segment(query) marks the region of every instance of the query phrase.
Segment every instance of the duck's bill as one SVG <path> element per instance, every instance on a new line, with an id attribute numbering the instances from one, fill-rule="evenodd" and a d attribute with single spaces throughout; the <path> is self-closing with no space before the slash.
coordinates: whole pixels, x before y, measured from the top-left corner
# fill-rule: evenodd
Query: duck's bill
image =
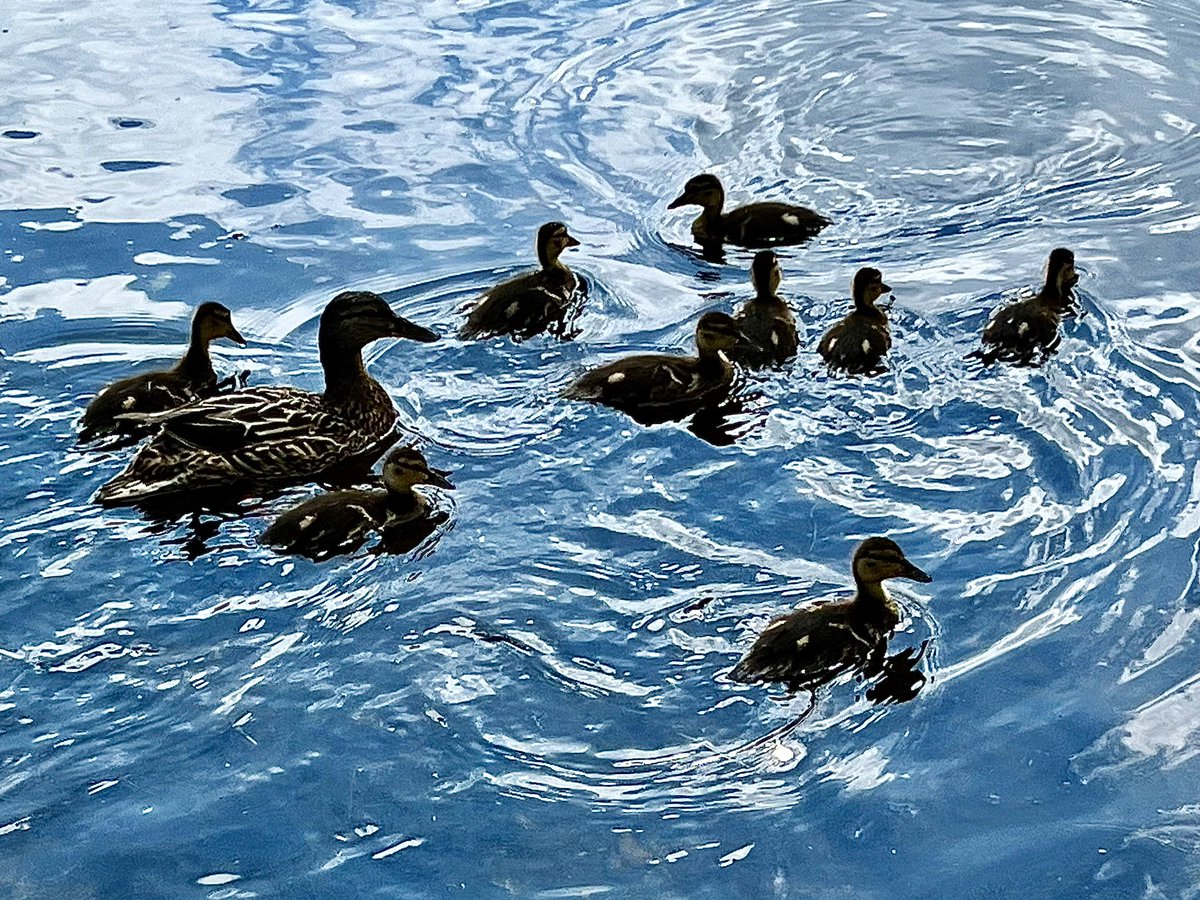
<path id="1" fill-rule="evenodd" d="M 920 583 L 931 583 L 933 580 L 931 576 L 916 566 L 906 560 L 904 570 L 899 576 Z"/>
<path id="2" fill-rule="evenodd" d="M 423 342 L 436 342 L 440 337 L 434 332 L 400 316 L 395 317 L 393 336 Z"/>
<path id="3" fill-rule="evenodd" d="M 570 235 L 566 235 L 565 240 L 564 247 L 568 248 L 580 246 L 581 242 L 577 239 Z"/>
<path id="4" fill-rule="evenodd" d="M 676 198 L 668 205 L 668 209 L 675 209 L 687 205 L 689 201 L 686 194 L 683 194 Z"/>
<path id="5" fill-rule="evenodd" d="M 448 480 L 448 476 L 452 473 L 446 470 L 442 470 L 429 467 L 427 470 L 427 483 L 433 486 L 439 487 L 444 489 L 453 490 L 455 486 Z"/>
<path id="6" fill-rule="evenodd" d="M 228 331 L 224 336 L 239 346 L 243 347 L 247 347 L 247 341 L 236 328 L 230 325 Z"/>
<path id="7" fill-rule="evenodd" d="M 889 285 L 881 283 L 880 286 L 882 293 L 891 293 L 892 289 Z"/>

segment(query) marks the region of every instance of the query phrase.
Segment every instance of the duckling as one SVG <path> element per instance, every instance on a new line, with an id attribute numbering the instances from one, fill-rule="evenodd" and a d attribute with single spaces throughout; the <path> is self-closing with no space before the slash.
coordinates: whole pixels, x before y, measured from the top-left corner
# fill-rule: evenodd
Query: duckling
<path id="1" fill-rule="evenodd" d="M 209 344 L 215 339 L 226 338 L 243 347 L 247 343 L 232 323 L 230 310 L 218 302 L 205 302 L 197 308 L 192 319 L 190 341 L 186 353 L 173 368 L 131 376 L 112 383 L 100 391 L 90 402 L 81 419 L 79 441 L 86 444 L 102 437 L 117 436 L 123 444 L 149 434 L 152 429 L 143 422 L 123 416 L 129 413 L 156 413 L 172 409 L 216 393 L 220 386 L 209 353 Z"/>
<path id="2" fill-rule="evenodd" d="M 972 354 L 988 365 L 998 360 L 1019 365 L 1039 365 L 1056 351 L 1061 340 L 1059 326 L 1063 317 L 1072 311 L 1074 302 L 1073 289 L 1080 278 L 1075 269 L 1073 251 L 1058 247 L 1050 253 L 1046 268 L 1045 284 L 1036 296 L 1012 304 L 1000 310 L 986 326 L 982 336 L 983 349 Z"/>
<path id="3" fill-rule="evenodd" d="M 209 494 L 224 496 L 322 479 L 345 467 L 370 466 L 396 439 L 397 412 L 386 390 L 365 371 L 361 351 L 366 345 L 380 338 L 406 338 L 423 342 L 437 341 L 437 334 L 395 314 L 380 295 L 363 291 L 347 291 L 335 296 L 322 313 L 317 341 L 326 382 L 323 394 L 287 387 L 262 387 L 220 394 L 147 419 L 161 429 L 137 454 L 126 470 L 101 487 L 95 499 L 103 505 L 143 505 L 181 499 L 196 506 L 204 506 Z"/>
<path id="4" fill-rule="evenodd" d="M 430 467 L 421 453 L 413 447 L 401 447 L 392 451 L 385 461 L 382 471 L 382 488 L 341 490 L 314 497 L 282 513 L 261 537 L 261 544 L 317 560 L 357 551 L 373 533 L 378 532 L 382 539 L 379 546 L 380 552 L 403 553 L 415 548 L 449 517 L 430 508 L 429 503 L 413 490 L 414 485 L 425 484 L 453 490 L 445 472 Z"/>
<path id="5" fill-rule="evenodd" d="M 877 268 L 865 267 L 857 271 L 852 283 L 853 310 L 825 333 L 818 346 L 818 351 L 831 370 L 842 370 L 849 374 L 877 374 L 885 370 L 881 360 L 892 345 L 886 314 L 875 305 L 880 296 L 891 291 L 890 287 L 883 283 L 881 273 Z"/>
<path id="6" fill-rule="evenodd" d="M 744 205 L 726 213 L 722 212 L 725 199 L 723 186 L 716 176 L 705 173 L 692 178 L 685 184 L 683 192 L 668 205 L 669 210 L 690 205 L 702 207 L 702 212 L 692 225 L 692 234 L 697 243 L 706 248 L 718 247 L 725 242 L 749 248 L 802 243 L 812 238 L 828 225 L 832 224 L 831 220 L 809 208 L 777 202 L 760 202 Z"/>
<path id="7" fill-rule="evenodd" d="M 819 604 L 774 619 L 759 636 L 749 651 L 730 672 L 730 678 L 740 682 L 783 682 L 791 691 L 814 690 L 844 672 L 857 669 L 870 676 L 888 670 L 884 657 L 887 641 L 899 621 L 899 610 L 883 586 L 882 581 L 892 578 L 903 578 L 922 583 L 932 582 L 931 577 L 906 559 L 899 546 L 887 537 L 871 537 L 860 543 L 853 553 L 852 568 L 856 586 L 855 595 L 849 601 Z"/>
<path id="8" fill-rule="evenodd" d="M 578 313 L 578 302 L 587 288 L 560 259 L 563 250 L 580 245 L 562 222 L 548 222 L 539 229 L 536 240 L 537 255 L 542 268 L 538 271 L 515 277 L 492 288 L 479 299 L 459 331 L 459 338 L 465 340 L 507 335 L 518 341 L 529 338 L 547 331 L 564 340 L 575 337 L 569 327 Z"/>
<path id="9" fill-rule="evenodd" d="M 724 313 L 708 312 L 699 319 L 695 331 L 698 356 L 692 357 L 663 354 L 644 354 L 627 357 L 586 372 L 562 392 L 565 398 L 603 404 L 624 412 L 645 426 L 683 418 L 726 398 L 733 384 L 734 370 L 725 354 L 742 338 L 734 320 Z"/>
<path id="10" fill-rule="evenodd" d="M 776 295 L 783 275 L 775 253 L 768 250 L 757 252 L 751 267 L 751 280 L 757 296 L 746 303 L 734 318 L 744 338 L 729 354 L 733 362 L 749 368 L 760 368 L 781 365 L 796 354 L 799 342 L 794 318 L 787 304 Z"/>

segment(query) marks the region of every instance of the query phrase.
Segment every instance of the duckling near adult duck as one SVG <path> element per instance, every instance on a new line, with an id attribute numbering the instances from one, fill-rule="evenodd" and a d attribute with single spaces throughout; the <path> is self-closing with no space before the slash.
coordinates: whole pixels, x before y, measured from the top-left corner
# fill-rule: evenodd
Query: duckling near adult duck
<path id="1" fill-rule="evenodd" d="M 149 418 L 162 428 L 138 453 L 127 469 L 102 487 L 95 498 L 104 505 L 142 505 L 181 499 L 197 508 L 203 506 L 209 495 L 222 496 L 320 479 L 349 466 L 370 466 L 396 439 L 397 412 L 386 390 L 365 371 L 361 351 L 366 345 L 380 338 L 405 338 L 425 342 L 437 341 L 437 334 L 395 314 L 380 295 L 363 291 L 348 291 L 335 296 L 321 315 L 318 344 L 326 384 L 323 394 L 287 387 L 262 387 L 222 394 Z"/>
<path id="2" fill-rule="evenodd" d="M 782 682 L 792 691 L 813 690 L 844 672 L 857 669 L 870 676 L 884 671 L 887 640 L 899 621 L 899 610 L 881 582 L 893 578 L 903 578 L 922 583 L 932 582 L 931 577 L 907 560 L 898 545 L 887 537 L 871 537 L 859 544 L 853 555 L 852 568 L 856 586 L 855 595 L 849 601 L 818 604 L 775 619 L 766 626 L 751 648 L 730 673 L 732 680 L 743 682 Z"/>
<path id="3" fill-rule="evenodd" d="M 430 467 L 422 454 L 413 447 L 401 447 L 392 451 L 384 462 L 382 473 L 382 488 L 341 490 L 326 493 L 308 500 L 282 513 L 262 536 L 261 543 L 284 552 L 303 555 L 318 561 L 357 551 L 375 532 L 381 536 L 379 552 L 404 553 L 415 548 L 449 518 L 447 513 L 436 510 L 412 488 L 422 483 L 451 490 L 453 486 L 447 479 L 448 473 Z"/>
<path id="4" fill-rule="evenodd" d="M 102 389 L 89 404 L 81 419 L 79 440 L 82 444 L 115 434 L 125 443 L 141 437 L 153 431 L 146 423 L 126 416 L 130 413 L 156 413 L 173 409 L 216 393 L 220 386 L 208 351 L 212 340 L 227 338 L 244 347 L 245 340 L 232 323 L 230 310 L 220 303 L 206 302 L 197 307 L 192 320 L 189 347 L 180 361 L 171 369 L 140 374 L 119 380 Z"/>
<path id="5" fill-rule="evenodd" d="M 776 202 L 755 202 L 723 213 L 725 197 L 723 186 L 716 176 L 705 173 L 692 178 L 685 184 L 683 192 L 668 205 L 669 209 L 692 205 L 702 207 L 702 212 L 692 225 L 692 234 L 697 243 L 704 247 L 718 247 L 724 243 L 753 248 L 802 243 L 817 235 L 821 230 L 832 223 L 830 219 L 806 207 Z"/>
<path id="6" fill-rule="evenodd" d="M 852 283 L 852 297 L 854 306 L 851 312 L 826 332 L 818 346 L 818 351 L 831 370 L 839 370 L 851 374 L 877 374 L 885 369 L 881 361 L 892 345 L 887 315 L 875 305 L 878 298 L 892 289 L 883 282 L 881 273 L 877 268 L 865 267 L 857 271 Z"/>
<path id="7" fill-rule="evenodd" d="M 719 403 L 728 396 L 733 384 L 734 370 L 725 354 L 742 338 L 733 318 L 723 313 L 709 312 L 700 317 L 696 327 L 697 357 L 662 354 L 645 354 L 626 357 L 586 372 L 563 392 L 565 398 L 603 404 L 624 412 L 642 425 L 651 425 L 683 418 L 705 407 Z"/>
<path id="8" fill-rule="evenodd" d="M 1074 309 L 1073 289 L 1080 278 L 1075 269 L 1073 251 L 1059 247 L 1049 254 L 1044 285 L 1036 296 L 1012 304 L 999 310 L 985 328 L 982 338 L 983 349 L 972 354 L 988 365 L 997 360 L 1022 365 L 1039 365 L 1056 351 L 1061 339 L 1059 328 L 1062 318 Z"/>
<path id="9" fill-rule="evenodd" d="M 781 269 L 775 253 L 768 250 L 757 252 L 751 267 L 751 279 L 756 291 L 756 297 L 746 303 L 734 318 L 744 339 L 729 352 L 732 361 L 748 368 L 762 368 L 781 365 L 796 354 L 799 343 L 795 320 L 786 303 L 777 294 L 782 277 Z"/>
<path id="10" fill-rule="evenodd" d="M 537 235 L 536 247 L 541 269 L 506 281 L 487 291 L 477 302 L 459 332 L 459 338 L 465 340 L 507 335 L 519 341 L 547 331 L 564 340 L 574 338 L 571 328 L 586 287 L 560 259 L 563 250 L 580 245 L 562 222 L 550 222 L 540 228 Z"/>

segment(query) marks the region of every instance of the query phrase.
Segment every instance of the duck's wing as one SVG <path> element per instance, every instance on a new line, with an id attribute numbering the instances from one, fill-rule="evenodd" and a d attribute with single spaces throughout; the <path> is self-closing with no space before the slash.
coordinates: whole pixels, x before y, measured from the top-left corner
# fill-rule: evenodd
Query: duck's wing
<path id="1" fill-rule="evenodd" d="M 981 356 L 987 362 L 998 360 L 1029 363 L 1037 356 L 1053 351 L 1057 346 L 1059 338 L 1057 317 L 1042 310 L 1033 299 L 1012 304 L 999 310 L 984 329 L 982 341 L 986 349 Z"/>
<path id="2" fill-rule="evenodd" d="M 702 370 L 697 358 L 660 354 L 646 354 L 622 359 L 587 372 L 563 392 L 567 398 L 601 403 L 623 409 L 663 407 L 705 400 L 723 389 L 728 390 L 732 380 L 732 369 L 715 376 Z"/>
<path id="3" fill-rule="evenodd" d="M 226 453 L 263 443 L 278 443 L 298 441 L 329 431 L 334 418 L 322 404 L 320 395 L 294 388 L 282 387 L 261 387 L 218 395 L 145 419 L 161 427 L 161 434 L 172 438 L 190 448 L 216 453 Z M 340 433 L 344 424 L 332 430 Z"/>
<path id="4" fill-rule="evenodd" d="M 734 349 L 733 354 L 735 361 L 754 367 L 781 365 L 797 353 L 799 344 L 798 334 L 794 322 L 783 316 L 759 311 L 749 304 L 735 318 L 746 341 Z"/>
<path id="5" fill-rule="evenodd" d="M 751 649 L 729 674 L 732 679 L 743 682 L 779 682 L 787 684 L 792 690 L 815 687 L 831 680 L 842 672 L 860 665 L 877 649 L 878 641 L 872 635 L 856 628 L 845 604 L 826 604 L 773 620 L 758 637 Z"/>
<path id="6" fill-rule="evenodd" d="M 747 247 L 759 247 L 801 242 L 810 239 L 833 222 L 810 208 L 775 202 L 760 202 L 739 207 L 722 216 L 725 240 Z"/>
<path id="7" fill-rule="evenodd" d="M 881 328 L 859 316 L 851 314 L 827 331 L 818 346 L 818 351 L 831 369 L 842 370 L 852 374 L 871 374 L 882 370 L 882 359 L 890 346 L 890 336 L 886 328 Z"/>
<path id="8" fill-rule="evenodd" d="M 162 371 L 133 376 L 118 381 L 101 390 L 89 404 L 81 420 L 80 441 L 87 442 L 110 433 L 131 434 L 148 434 L 152 426 L 132 418 L 172 410 L 201 398 L 204 394 L 188 379 L 172 371 Z"/>
<path id="9" fill-rule="evenodd" d="M 284 552 L 295 553 L 319 560 L 355 551 L 364 544 L 383 519 L 383 506 L 386 501 L 386 491 L 345 490 L 329 493 L 304 502 L 280 515 L 261 537 L 260 542 Z"/>
<path id="10" fill-rule="evenodd" d="M 500 335 L 510 335 L 518 339 L 528 338 L 544 332 L 563 319 L 575 293 L 576 279 L 567 271 L 564 277 L 554 277 L 555 273 L 540 271 L 519 276 L 497 285 L 482 296 L 471 311 L 459 332 L 460 339 L 468 340 Z"/>

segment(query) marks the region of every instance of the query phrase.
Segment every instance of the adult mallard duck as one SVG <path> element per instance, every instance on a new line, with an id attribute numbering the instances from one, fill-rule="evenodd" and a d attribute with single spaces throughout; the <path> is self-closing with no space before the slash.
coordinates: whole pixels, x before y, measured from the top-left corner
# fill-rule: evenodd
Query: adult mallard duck
<path id="1" fill-rule="evenodd" d="M 1062 318 L 1074 309 L 1073 289 L 1080 278 L 1075 269 L 1073 251 L 1058 247 L 1049 254 L 1044 285 L 1036 296 L 1012 304 L 998 311 L 985 328 L 982 338 L 983 349 L 973 354 L 987 365 L 998 360 L 1023 365 L 1039 365 L 1056 351 L 1061 339 L 1059 328 Z"/>
<path id="2" fill-rule="evenodd" d="M 818 346 L 818 351 L 831 370 L 839 370 L 851 374 L 876 374 L 884 370 L 882 359 L 891 347 L 891 338 L 887 315 L 875 305 L 878 298 L 892 289 L 882 281 L 881 272 L 875 268 L 866 267 L 857 271 L 852 283 L 853 310 L 825 333 Z"/>
<path id="3" fill-rule="evenodd" d="M 814 689 L 847 671 L 859 670 L 869 677 L 882 673 L 894 677 L 885 660 L 887 641 L 899 621 L 899 609 L 883 587 L 883 581 L 898 577 L 922 583 L 932 582 L 931 577 L 907 560 L 897 543 L 885 537 L 871 537 L 860 543 L 853 554 L 852 567 L 857 592 L 849 601 L 817 604 L 777 618 L 768 624 L 747 653 L 730 672 L 731 679 L 741 682 L 782 682 L 792 691 Z M 897 656 L 910 664 L 916 660 L 902 654 Z"/>
<path id="4" fill-rule="evenodd" d="M 509 334 L 514 340 L 523 340 L 547 331 L 565 340 L 575 337 L 571 328 L 585 289 L 584 284 L 560 259 L 563 250 L 580 245 L 562 222 L 550 222 L 540 227 L 536 240 L 536 251 L 542 269 L 506 281 L 487 291 L 477 302 L 459 332 L 460 339 L 468 340 Z"/>
<path id="5" fill-rule="evenodd" d="M 405 553 L 416 547 L 448 519 L 447 513 L 435 511 L 412 487 L 423 484 L 452 489 L 447 473 L 431 468 L 419 450 L 403 446 L 392 451 L 384 462 L 382 473 L 382 488 L 341 490 L 323 494 L 304 502 L 280 515 L 262 536 L 261 543 L 283 551 L 321 560 L 358 550 L 374 532 L 380 535 L 379 552 Z"/>
<path id="6" fill-rule="evenodd" d="M 778 296 L 778 289 L 782 279 L 782 272 L 775 253 L 767 249 L 756 254 L 751 267 L 751 280 L 756 292 L 755 298 L 747 302 L 734 318 L 744 338 L 729 354 L 734 362 L 749 368 L 761 368 L 783 364 L 796 354 L 799 342 L 794 318 L 785 301 Z"/>
<path id="7" fill-rule="evenodd" d="M 381 297 L 371 292 L 353 291 L 338 294 L 321 315 L 318 346 L 326 383 L 323 394 L 287 387 L 263 387 L 221 394 L 151 418 L 161 429 L 139 452 L 126 470 L 102 487 L 95 498 L 104 505 L 141 505 L 181 499 L 194 508 L 203 507 L 209 494 L 222 496 L 320 479 L 347 467 L 370 466 L 396 438 L 397 412 L 387 392 L 365 371 L 361 351 L 368 343 L 381 338 L 405 338 L 425 342 L 437 340 L 436 334 L 395 314 Z"/>
<path id="8" fill-rule="evenodd" d="M 100 391 L 89 404 L 80 422 L 79 442 L 84 443 L 112 435 L 125 439 L 135 439 L 149 433 L 150 429 L 145 422 L 127 416 L 131 413 L 156 413 L 172 409 L 216 393 L 220 386 L 208 351 L 212 340 L 227 338 L 244 347 L 245 340 L 232 323 L 230 310 L 220 303 L 206 302 L 197 307 L 192 320 L 189 346 L 181 360 L 171 369 L 140 374 L 116 381 Z"/>
<path id="9" fill-rule="evenodd" d="M 565 398 L 603 404 L 622 411 L 645 426 L 685 418 L 705 407 L 718 404 L 727 397 L 733 384 L 734 370 L 725 354 L 742 338 L 734 320 L 723 312 L 704 313 L 697 323 L 695 336 L 698 355 L 693 357 L 664 354 L 644 354 L 627 357 L 586 372 L 563 392 Z"/>
<path id="10" fill-rule="evenodd" d="M 701 215 L 692 223 L 692 233 L 697 243 L 706 248 L 714 248 L 726 243 L 752 248 L 801 243 L 812 238 L 832 221 L 809 208 L 777 202 L 757 202 L 738 207 L 727 213 L 723 212 L 725 197 L 723 186 L 716 176 L 707 173 L 693 177 L 685 184 L 683 192 L 669 204 L 669 210 L 689 205 L 702 207 Z"/>

